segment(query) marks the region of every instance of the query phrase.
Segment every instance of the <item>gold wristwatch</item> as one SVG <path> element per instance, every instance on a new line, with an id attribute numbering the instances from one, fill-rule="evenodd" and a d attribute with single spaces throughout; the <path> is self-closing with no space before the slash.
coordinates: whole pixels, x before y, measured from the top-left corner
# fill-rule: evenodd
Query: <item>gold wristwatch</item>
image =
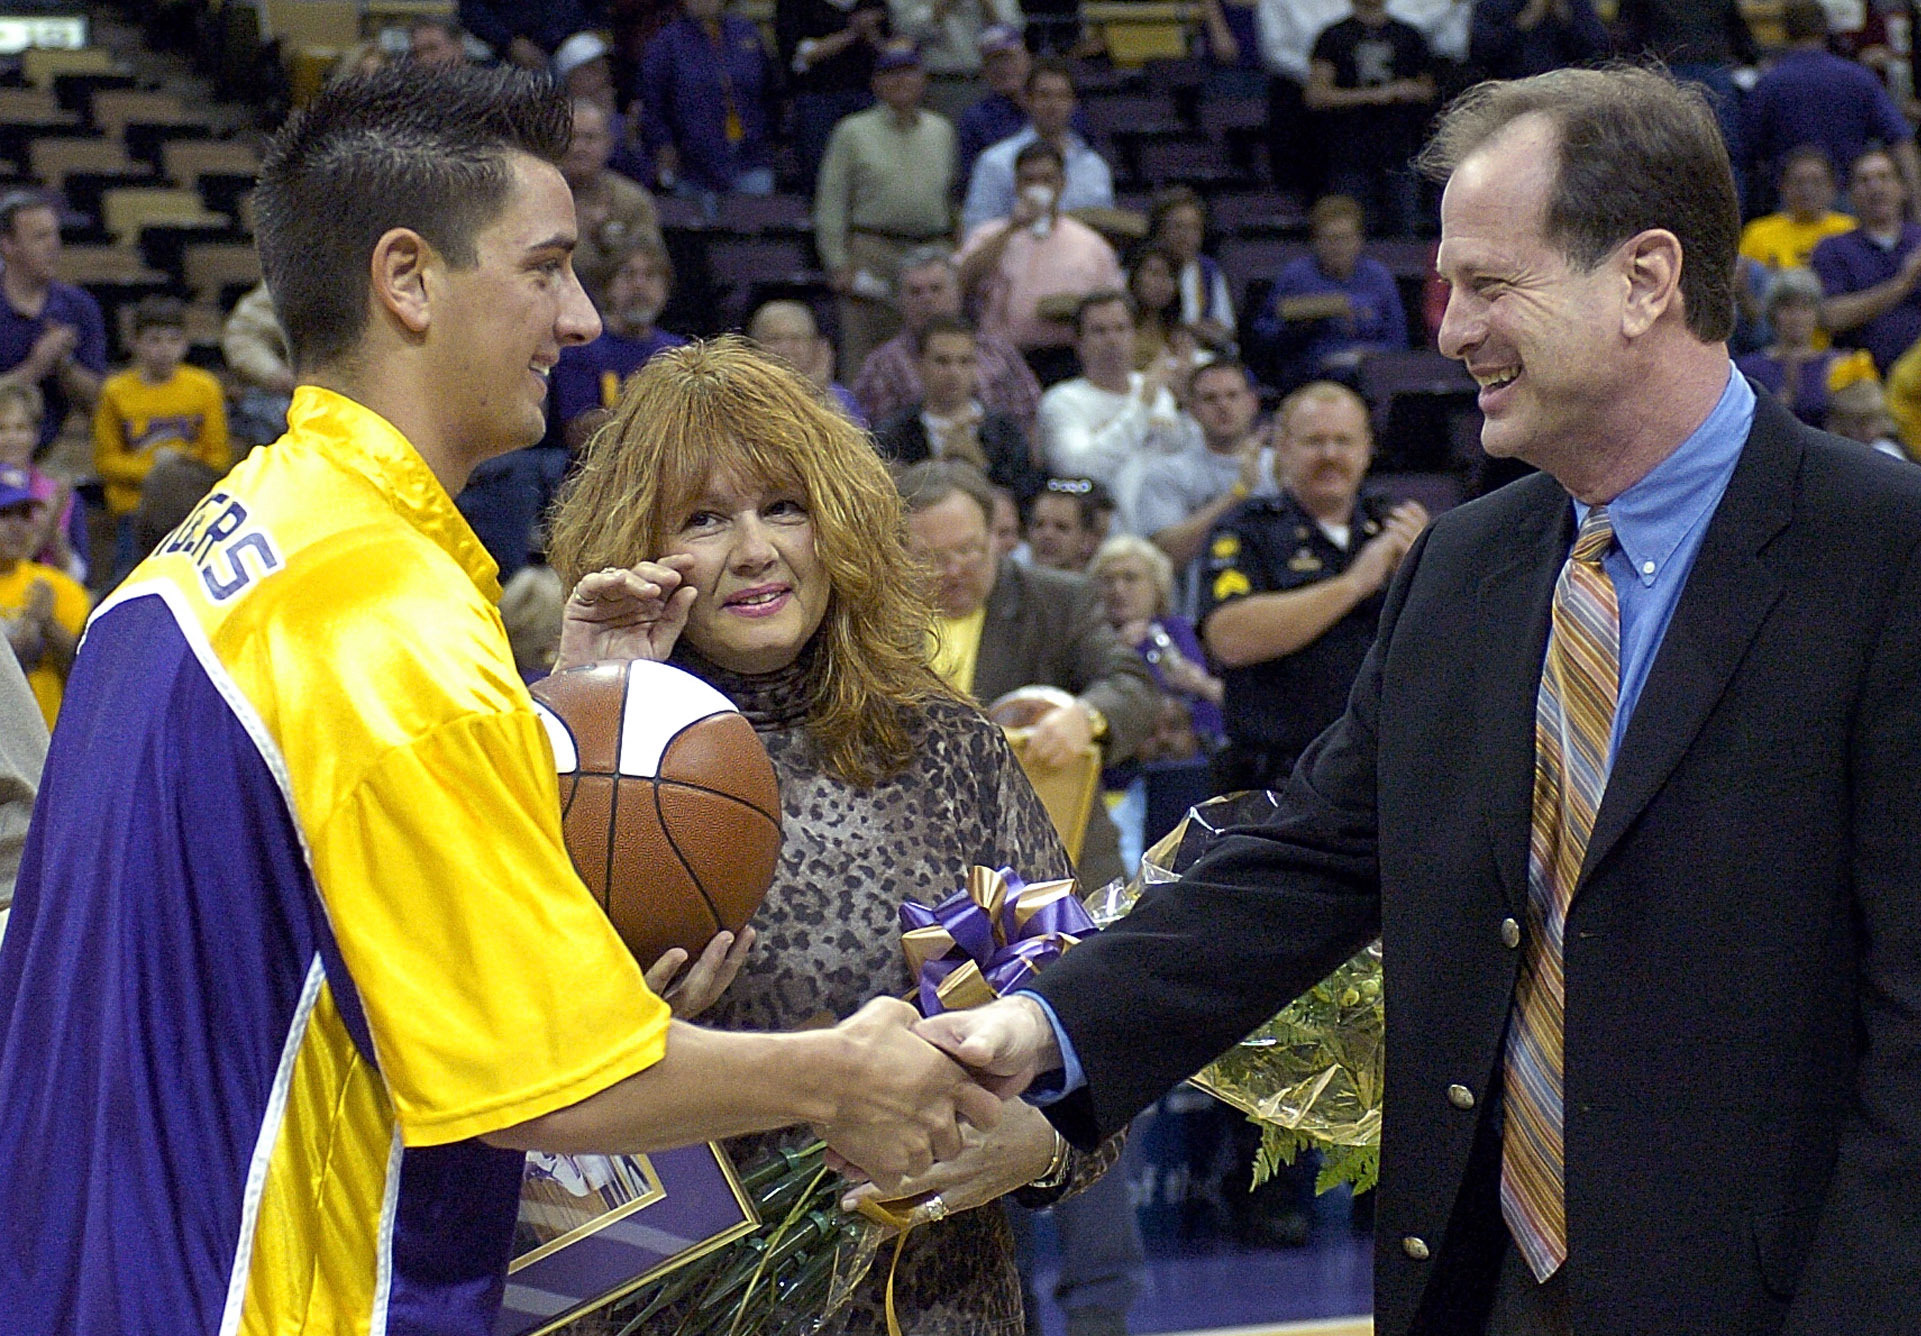
<path id="1" fill-rule="evenodd" d="M 1078 702 L 1088 717 L 1091 739 L 1098 744 L 1107 738 L 1110 728 L 1108 720 L 1104 713 L 1088 699 L 1081 697 Z"/>

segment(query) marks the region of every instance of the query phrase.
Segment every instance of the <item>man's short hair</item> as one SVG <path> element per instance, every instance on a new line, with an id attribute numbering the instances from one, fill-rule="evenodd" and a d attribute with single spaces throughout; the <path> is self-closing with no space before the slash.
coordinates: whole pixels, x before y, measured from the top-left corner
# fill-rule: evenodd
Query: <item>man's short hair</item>
<path id="1" fill-rule="evenodd" d="M 409 64 L 330 84 L 277 134 L 265 158 L 256 195 L 257 241 L 263 271 L 297 370 L 332 364 L 355 350 L 368 324 L 371 254 L 380 237 L 397 227 L 415 230 L 456 269 L 476 264 L 475 237 L 499 215 L 513 186 L 512 152 L 558 164 L 571 138 L 572 115 L 567 99 L 545 77 L 510 68 L 455 67 L 427 70 Z"/>
<path id="2" fill-rule="evenodd" d="M 966 495 L 978 504 L 986 522 L 991 526 L 995 503 L 995 489 L 984 473 L 973 464 L 954 458 L 921 461 L 902 470 L 895 480 L 906 511 L 909 515 L 917 514 L 943 502 L 956 493 Z"/>
<path id="3" fill-rule="evenodd" d="M 919 342 L 920 351 L 924 352 L 929 341 L 938 336 L 964 336 L 972 340 L 977 338 L 976 325 L 966 317 L 957 315 L 943 315 L 931 318 L 921 332 Z"/>
<path id="4" fill-rule="evenodd" d="M 917 245 L 902 255 L 895 268 L 896 277 L 910 271 L 940 265 L 955 271 L 954 251 L 947 245 L 936 242 Z"/>
<path id="5" fill-rule="evenodd" d="M 1878 158 L 1884 161 L 1898 173 L 1899 167 L 1891 150 L 1880 142 L 1873 142 L 1856 153 L 1848 167 L 1850 182 L 1859 171 L 1863 163 L 1872 158 Z"/>
<path id="6" fill-rule="evenodd" d="M 1042 488 L 1028 503 L 1029 512 L 1040 498 L 1047 496 L 1063 497 L 1075 503 L 1078 525 L 1084 531 L 1094 532 L 1102 528 L 1104 517 L 1112 514 L 1116 507 L 1111 493 L 1101 482 L 1087 477 L 1049 477 Z"/>
<path id="7" fill-rule="evenodd" d="M 30 188 L 10 191 L 0 197 L 0 236 L 10 237 L 14 235 L 17 218 L 22 213 L 39 209 L 53 209 L 58 215 L 59 205 L 51 194 L 43 190 Z"/>
<path id="8" fill-rule="evenodd" d="M 1058 77 L 1067 81 L 1071 89 L 1076 88 L 1073 70 L 1066 62 L 1058 57 L 1046 56 L 1034 60 L 1029 69 L 1023 84 L 1023 91 L 1031 93 L 1035 87 L 1037 80 L 1042 77 Z"/>
<path id="9" fill-rule="evenodd" d="M 1247 365 L 1237 357 L 1229 356 L 1218 356 L 1207 361 L 1194 370 L 1189 379 L 1190 388 L 1201 376 L 1222 373 L 1235 373 L 1244 385 L 1251 391 L 1256 391 L 1256 381 Z"/>
<path id="10" fill-rule="evenodd" d="M 748 337 L 758 342 L 764 337 L 759 331 L 764 329 L 767 318 L 781 314 L 795 314 L 805 317 L 818 338 L 820 327 L 819 318 L 812 306 L 805 302 L 792 299 L 781 298 L 766 301 L 752 312 L 745 328 Z"/>
<path id="11" fill-rule="evenodd" d="M 1771 318 L 1780 306 L 1795 303 L 1818 308 L 1825 298 L 1824 289 L 1819 277 L 1811 270 L 1801 266 L 1782 270 L 1773 276 L 1767 288 L 1764 300 L 1764 312 Z"/>
<path id="12" fill-rule="evenodd" d="M 1053 163 L 1057 169 L 1064 173 L 1065 169 L 1064 158 L 1061 152 L 1052 144 L 1040 139 L 1035 139 L 1023 146 L 1016 154 L 1013 165 L 1014 172 L 1017 176 L 1022 169 L 1032 163 L 1044 159 Z"/>
<path id="13" fill-rule="evenodd" d="M 131 316 L 131 328 L 135 337 L 151 329 L 185 330 L 186 326 L 186 306 L 179 298 L 157 295 L 143 298 L 136 303 Z"/>
<path id="14" fill-rule="evenodd" d="M 650 233 L 640 232 L 625 239 L 612 253 L 606 272 L 610 274 L 618 271 L 636 256 L 643 255 L 649 257 L 665 276 L 669 290 L 673 289 L 677 275 L 670 253 L 662 241 Z"/>
<path id="15" fill-rule="evenodd" d="M 1191 207 L 1201 212 L 1204 221 L 1209 213 L 1204 199 L 1193 187 L 1183 184 L 1176 184 L 1159 189 L 1153 197 L 1150 206 L 1148 235 L 1152 237 L 1158 234 L 1166 216 L 1178 209 Z"/>
<path id="16" fill-rule="evenodd" d="M 1128 292 L 1113 288 L 1100 288 L 1083 295 L 1076 304 L 1071 322 L 1076 338 L 1081 337 L 1088 313 L 1095 308 L 1119 302 L 1126 308 L 1132 317 L 1135 313 L 1135 303 Z"/>
<path id="17" fill-rule="evenodd" d="M 1350 387 L 1334 381 L 1320 380 L 1307 383 L 1284 397 L 1276 412 L 1275 421 L 1284 437 L 1289 429 L 1292 417 L 1299 408 L 1309 403 L 1340 404 L 1353 407 L 1359 412 L 1365 433 L 1372 439 L 1372 423 L 1368 405 L 1361 395 Z"/>
<path id="18" fill-rule="evenodd" d="M 1558 169 L 1547 203 L 1542 234 L 1572 265 L 1590 271 L 1625 241 L 1648 229 L 1663 228 L 1679 239 L 1684 259 L 1680 284 L 1687 327 L 1704 343 L 1725 341 L 1735 324 L 1734 277 L 1740 217 L 1729 160 L 1712 107 L 1702 89 L 1654 69 L 1619 65 L 1601 69 L 1561 69 L 1522 80 L 1485 82 L 1470 89 L 1445 110 L 1435 134 L 1415 161 L 1429 178 L 1444 182 L 1467 158 L 1520 118 L 1539 113 L 1557 129 Z"/>
<path id="19" fill-rule="evenodd" d="M 1819 165 L 1832 181 L 1835 167 L 1826 150 L 1816 144 L 1804 144 L 1793 149 L 1784 155 L 1781 161 L 1777 182 L 1785 180 L 1789 173 L 1798 165 L 1805 162 L 1813 162 Z"/>
<path id="20" fill-rule="evenodd" d="M 1364 212 L 1361 205 L 1350 196 L 1335 194 L 1321 197 L 1311 207 L 1308 214 L 1311 231 L 1317 232 L 1323 227 L 1331 223 L 1343 221 L 1352 222 L 1357 229 L 1364 230 Z"/>

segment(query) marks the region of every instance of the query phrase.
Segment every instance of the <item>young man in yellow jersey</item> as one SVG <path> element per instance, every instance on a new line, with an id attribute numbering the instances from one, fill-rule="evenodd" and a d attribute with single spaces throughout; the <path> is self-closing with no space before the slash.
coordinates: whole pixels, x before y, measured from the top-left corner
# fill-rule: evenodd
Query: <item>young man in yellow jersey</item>
<path id="1" fill-rule="evenodd" d="M 782 1035 L 710 1032 L 673 1019 L 574 872 L 562 843 L 554 760 L 501 630 L 495 568 L 450 499 L 477 463 L 540 438 L 548 376 L 562 348 L 591 340 L 600 323 L 570 267 L 577 223 L 559 161 L 572 120 L 563 96 L 523 72 L 405 67 L 332 85 L 282 130 L 266 158 L 257 198 L 261 260 L 299 375 L 286 436 L 237 467 L 94 615 L 70 682 L 0 961 L 0 1303 L 10 1330 L 124 1336 L 252 1332 L 491 1336 L 503 1291 L 525 1150 L 638 1152 L 808 1122 L 843 1156 L 890 1184 L 959 1149 L 961 1119 L 994 1121 L 993 1099 L 910 1031 L 911 1007 L 883 998 L 833 1029 Z M 678 630 L 689 600 L 665 566 L 610 578 L 645 615 L 640 624 L 575 627 L 587 657 L 650 654 L 649 621 Z"/>

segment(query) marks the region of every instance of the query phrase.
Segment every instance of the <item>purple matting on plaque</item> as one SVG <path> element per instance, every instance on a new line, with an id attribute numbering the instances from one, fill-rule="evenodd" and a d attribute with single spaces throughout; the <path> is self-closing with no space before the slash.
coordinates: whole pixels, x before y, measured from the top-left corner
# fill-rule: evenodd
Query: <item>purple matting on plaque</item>
<path id="1" fill-rule="evenodd" d="M 494 1336 L 535 1336 L 582 1312 L 591 1310 L 756 1227 L 758 1220 L 739 1187 L 723 1151 L 708 1143 L 646 1156 L 664 1192 L 661 1197 L 627 1213 L 608 1212 L 609 1222 L 510 1272 Z"/>

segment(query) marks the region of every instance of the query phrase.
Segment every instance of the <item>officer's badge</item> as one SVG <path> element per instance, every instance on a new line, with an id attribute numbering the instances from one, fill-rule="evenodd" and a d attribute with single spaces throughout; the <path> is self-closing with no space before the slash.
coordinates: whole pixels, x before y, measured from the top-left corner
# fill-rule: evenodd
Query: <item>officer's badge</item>
<path id="1" fill-rule="evenodd" d="M 1324 567 L 1322 562 L 1309 548 L 1301 548 L 1289 560 L 1287 564 L 1290 571 L 1297 573 L 1310 573 L 1319 571 Z"/>

